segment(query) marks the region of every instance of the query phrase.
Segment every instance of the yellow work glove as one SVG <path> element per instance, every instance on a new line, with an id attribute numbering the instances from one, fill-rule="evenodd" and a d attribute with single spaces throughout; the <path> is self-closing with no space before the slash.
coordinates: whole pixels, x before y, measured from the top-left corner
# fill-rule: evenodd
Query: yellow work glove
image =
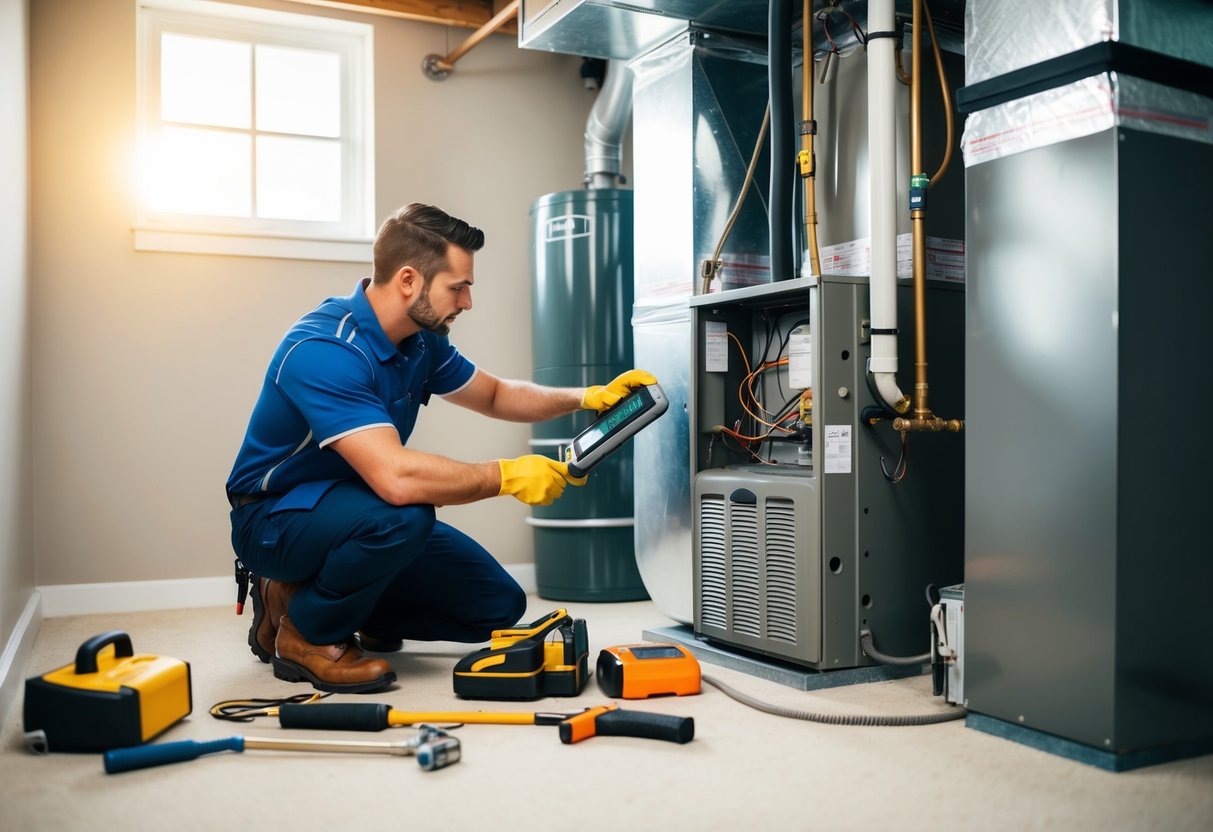
<path id="1" fill-rule="evenodd" d="M 560 496 L 567 484 L 582 485 L 587 481 L 585 477 L 578 478 L 570 476 L 565 463 L 540 455 L 528 455 L 513 459 L 498 459 L 502 479 L 499 495 L 511 495 L 527 505 L 549 505 Z"/>
<path id="2" fill-rule="evenodd" d="M 607 385 L 599 385 L 587 387 L 582 397 L 581 408 L 596 411 L 601 414 L 616 404 L 633 390 L 657 382 L 655 376 L 645 370 L 633 369 L 619 375 Z"/>

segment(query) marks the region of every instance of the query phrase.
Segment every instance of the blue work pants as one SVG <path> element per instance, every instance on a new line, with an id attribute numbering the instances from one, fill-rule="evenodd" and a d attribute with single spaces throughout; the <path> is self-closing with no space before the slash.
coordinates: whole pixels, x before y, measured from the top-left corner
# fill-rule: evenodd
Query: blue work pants
<path id="1" fill-rule="evenodd" d="M 482 546 L 456 529 L 436 519 L 432 505 L 393 506 L 380 499 L 365 483 L 351 481 L 334 484 L 312 507 L 280 509 L 273 498 L 232 510 L 232 547 L 247 568 L 256 575 L 275 580 L 303 583 L 290 601 L 288 614 L 299 632 L 313 645 L 342 642 L 359 629 L 380 638 L 477 642 L 489 639 L 492 630 L 513 626 L 526 611 L 526 597 L 520 586 Z"/>

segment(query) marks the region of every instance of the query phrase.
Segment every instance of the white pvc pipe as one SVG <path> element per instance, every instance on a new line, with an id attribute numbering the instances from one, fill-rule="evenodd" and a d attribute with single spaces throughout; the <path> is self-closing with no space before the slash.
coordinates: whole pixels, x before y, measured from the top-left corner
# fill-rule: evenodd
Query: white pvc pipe
<path id="1" fill-rule="evenodd" d="M 871 354 L 869 369 L 873 373 L 877 390 L 888 405 L 894 406 L 904 398 L 896 382 L 898 363 L 896 335 L 874 333 L 897 330 L 897 304 L 896 243 L 897 225 L 896 110 L 897 79 L 895 67 L 895 41 L 890 38 L 878 38 L 867 45 L 868 75 L 868 127 L 871 225 L 870 234 L 871 277 L 870 284 Z M 874 32 L 886 32 L 895 30 L 894 0 L 871 0 L 868 10 L 868 29 Z"/>

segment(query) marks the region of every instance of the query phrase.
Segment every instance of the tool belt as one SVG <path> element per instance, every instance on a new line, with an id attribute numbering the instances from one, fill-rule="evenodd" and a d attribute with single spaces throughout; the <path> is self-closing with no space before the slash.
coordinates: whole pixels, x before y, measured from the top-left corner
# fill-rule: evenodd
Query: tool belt
<path id="1" fill-rule="evenodd" d="M 228 493 L 229 502 L 232 508 L 235 509 L 257 502 L 264 500 L 268 495 L 264 494 L 256 494 L 236 495 Z"/>

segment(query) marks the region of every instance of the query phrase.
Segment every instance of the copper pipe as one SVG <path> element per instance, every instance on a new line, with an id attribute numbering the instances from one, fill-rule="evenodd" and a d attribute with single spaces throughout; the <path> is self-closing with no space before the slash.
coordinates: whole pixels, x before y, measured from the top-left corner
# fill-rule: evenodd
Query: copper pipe
<path id="1" fill-rule="evenodd" d="M 946 72 L 943 64 L 941 51 L 932 18 L 928 6 L 924 4 L 923 9 L 929 31 L 931 36 L 934 60 L 941 87 L 941 93 L 946 126 L 945 155 L 938 169 L 931 178 L 929 183 L 932 188 L 947 170 L 953 153 L 954 133 L 954 123 L 951 98 Z"/>
<path id="2" fill-rule="evenodd" d="M 901 38 L 898 38 L 895 48 L 895 65 L 897 77 L 900 83 L 908 87 L 911 82 L 909 77 L 904 70 L 902 56 L 903 48 Z"/>
<path id="3" fill-rule="evenodd" d="M 814 84 L 811 16 L 812 0 L 804 0 L 802 14 L 802 123 L 807 126 L 808 131 L 801 134 L 802 149 L 800 155 L 800 168 L 805 190 L 804 217 L 810 260 L 811 273 L 816 276 L 821 274 L 817 226 L 815 190 L 815 165 L 814 142 L 816 123 L 813 117 L 813 88 Z"/>
<path id="4" fill-rule="evenodd" d="M 506 6 L 473 33 L 461 44 L 445 56 L 427 55 L 422 64 L 424 72 L 433 79 L 442 80 L 453 71 L 455 63 L 483 40 L 506 24 L 518 14 L 520 0 L 512 0 Z"/>
<path id="5" fill-rule="evenodd" d="M 900 431 L 960 432 L 963 428 L 963 420 L 945 420 L 936 416 L 929 408 L 926 352 L 925 207 L 911 210 L 912 250 L 912 268 L 915 326 L 915 383 L 913 393 L 912 418 L 896 418 L 893 423 L 894 429 Z M 912 11 L 911 104 L 910 112 L 911 176 L 922 177 L 921 138 L 921 16 L 925 8 L 924 0 L 913 0 Z M 952 139 L 951 134 L 950 101 L 945 91 L 945 108 L 948 112 L 949 122 L 948 148 L 943 165 L 936 175 L 941 175 L 950 157 Z M 936 61 L 942 84 L 946 87 L 946 78 L 943 74 L 942 59 L 935 43 Z"/>
<path id="6" fill-rule="evenodd" d="M 908 431 L 949 432 L 960 432 L 964 426 L 963 420 L 952 419 L 948 420 L 933 416 L 925 419 L 898 417 L 893 420 L 893 428 L 900 432 Z"/>

